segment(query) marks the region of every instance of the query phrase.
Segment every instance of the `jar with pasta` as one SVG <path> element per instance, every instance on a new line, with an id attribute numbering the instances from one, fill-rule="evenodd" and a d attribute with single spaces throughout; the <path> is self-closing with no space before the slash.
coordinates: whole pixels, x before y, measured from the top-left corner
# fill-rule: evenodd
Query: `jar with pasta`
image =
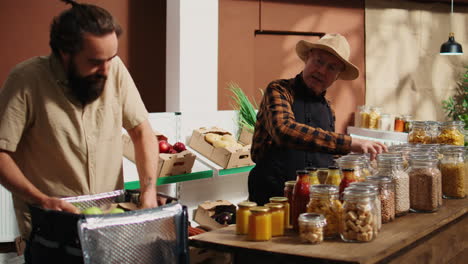
<path id="1" fill-rule="evenodd" d="M 245 202 L 241 202 L 238 204 L 238 208 L 236 214 L 236 233 L 240 235 L 246 235 L 248 232 L 249 217 L 251 213 L 250 212 L 250 208 L 251 208 L 258 205 L 254 202 L 244 201 Z"/>
<path id="2" fill-rule="evenodd" d="M 410 207 L 412 212 L 433 212 L 438 210 L 442 204 L 442 182 L 440 170 L 437 168 L 438 160 L 434 155 L 419 155 L 417 156 L 410 156 L 410 166 L 409 170 L 410 186 Z"/>
<path id="3" fill-rule="evenodd" d="M 429 144 L 432 142 L 429 134 L 427 131 L 426 123 L 423 121 L 415 121 L 413 122 L 412 123 L 412 128 L 408 136 L 408 141 L 409 143 L 418 144 Z"/>
<path id="4" fill-rule="evenodd" d="M 302 242 L 306 243 L 317 244 L 322 242 L 324 237 L 323 232 L 323 227 L 327 226 L 327 221 L 323 215 L 314 213 L 304 213 L 299 216 L 298 220 L 299 228 L 299 236 Z"/>
<path id="5" fill-rule="evenodd" d="M 378 125 L 381 118 L 381 108 L 379 107 L 371 107 L 369 114 L 369 128 L 372 129 L 378 129 Z"/>
<path id="6" fill-rule="evenodd" d="M 342 206 L 341 202 L 339 200 L 339 191 L 337 186 L 331 185 L 322 184 L 318 185 L 310 186 L 310 201 L 307 207 L 307 212 L 312 213 L 316 213 L 324 215 L 327 221 L 327 225 L 323 229 L 325 238 L 333 238 L 339 236 L 339 218 L 341 214 Z"/>
<path id="7" fill-rule="evenodd" d="M 466 197 L 465 183 L 467 175 L 466 176 L 465 159 L 465 151 L 464 147 L 452 146 L 447 146 L 441 150 L 443 157 L 440 163 L 440 167 L 442 178 L 442 189 L 443 197 L 447 199 L 461 199 Z"/>
<path id="8" fill-rule="evenodd" d="M 464 136 L 463 132 L 464 128 L 463 129 L 464 124 L 463 121 L 448 121 L 450 122 L 446 122 L 441 125 L 440 132 L 437 138 L 437 143 L 442 144 L 455 145 L 460 146 L 464 146 Z"/>
<path id="9" fill-rule="evenodd" d="M 344 193 L 344 199 L 342 215 L 340 222 L 341 222 L 341 227 L 340 234 L 343 241 L 348 242 L 369 242 L 376 238 L 377 232 L 376 233 L 377 227 L 373 198 L 373 194 L 370 190 L 364 191 L 351 188 Z"/>

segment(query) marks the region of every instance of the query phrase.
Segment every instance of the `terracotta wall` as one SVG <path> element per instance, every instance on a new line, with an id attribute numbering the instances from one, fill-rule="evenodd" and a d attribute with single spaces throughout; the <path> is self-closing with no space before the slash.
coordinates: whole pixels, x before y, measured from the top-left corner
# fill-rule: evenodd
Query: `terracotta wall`
<path id="1" fill-rule="evenodd" d="M 233 0 L 219 0 L 219 61 L 218 84 L 218 106 L 220 110 L 230 109 L 230 94 L 226 89 L 226 82 L 236 82 L 247 94 L 259 102 L 261 97 L 260 89 L 264 89 L 271 80 L 293 77 L 302 70 L 304 64 L 296 55 L 294 49 L 296 42 L 301 39 L 313 41 L 318 37 L 286 35 L 254 35 L 255 30 L 273 30 L 278 31 L 340 33 L 347 37 L 352 49 L 351 61 L 361 69 L 361 76 L 356 81 L 337 81 L 329 90 L 327 97 L 331 100 L 337 115 L 337 131 L 344 132 L 347 125 L 352 122 L 352 113 L 358 105 L 364 104 L 365 99 L 364 16 L 364 1 L 351 0 L 345 1 L 275 0 L 264 1 L 256 0 L 237 1 Z"/>
<path id="2" fill-rule="evenodd" d="M 165 36 L 166 0 L 140 1 L 121 0 L 117 1 L 95 0 L 87 0 L 86 3 L 96 4 L 110 11 L 117 19 L 123 28 L 124 32 L 119 41 L 119 55 L 127 66 L 139 89 L 148 110 L 154 112 L 165 110 Z M 69 7 L 59 0 L 38 1 L 34 0 L 1 0 L 0 5 L 0 32 L 2 41 L 0 41 L 0 84 L 3 84 L 9 72 L 16 64 L 33 56 L 50 54 L 49 41 L 49 28 L 53 17 Z"/>

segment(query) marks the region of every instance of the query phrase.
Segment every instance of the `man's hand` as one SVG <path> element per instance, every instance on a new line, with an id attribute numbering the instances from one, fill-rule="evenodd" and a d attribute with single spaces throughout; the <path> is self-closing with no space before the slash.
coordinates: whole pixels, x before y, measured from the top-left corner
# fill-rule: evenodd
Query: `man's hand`
<path id="1" fill-rule="evenodd" d="M 70 203 L 57 198 L 52 197 L 48 197 L 44 199 L 40 205 L 42 207 L 46 209 L 50 209 L 53 210 L 70 212 L 71 213 L 80 214 L 80 210 L 76 207 Z"/>
<path id="2" fill-rule="evenodd" d="M 370 159 L 373 160 L 376 158 L 377 154 L 380 154 L 388 151 L 387 146 L 382 143 L 373 141 L 356 138 L 352 138 L 351 146 L 351 150 L 352 152 L 361 153 L 370 153 L 371 155 Z"/>

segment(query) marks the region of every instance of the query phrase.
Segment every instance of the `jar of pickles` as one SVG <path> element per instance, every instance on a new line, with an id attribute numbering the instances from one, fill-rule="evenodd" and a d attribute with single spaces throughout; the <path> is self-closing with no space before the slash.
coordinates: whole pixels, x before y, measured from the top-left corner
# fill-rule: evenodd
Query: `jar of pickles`
<path id="1" fill-rule="evenodd" d="M 379 107 L 372 107 L 370 108 L 369 117 L 369 129 L 378 129 L 378 125 L 381 118 L 381 108 Z"/>
<path id="2" fill-rule="evenodd" d="M 336 185 L 334 186 L 339 186 L 341 181 L 341 176 L 340 174 L 339 167 L 334 166 L 330 166 L 328 169 L 328 174 L 326 179 L 325 184 Z"/>
<path id="3" fill-rule="evenodd" d="M 302 242 L 306 243 L 317 244 L 322 242 L 324 237 L 323 232 L 323 227 L 327 225 L 327 221 L 323 215 L 314 213 L 304 213 L 299 216 L 298 220 L 299 226 L 299 235 Z"/>
<path id="4" fill-rule="evenodd" d="M 408 141 L 409 143 L 418 144 L 416 143 L 423 144 L 429 144 L 432 142 L 431 137 L 428 132 L 427 130 L 426 123 L 423 121 L 416 121 L 412 122 L 412 128 L 408 136 Z"/>
<path id="5" fill-rule="evenodd" d="M 339 191 L 337 186 L 333 185 L 319 184 L 321 185 L 315 185 L 310 187 L 310 201 L 307 207 L 307 212 L 312 213 L 316 213 L 321 214 L 327 219 L 327 224 L 324 228 L 324 234 L 325 238 L 333 238 L 339 235 L 339 218 L 341 214 L 342 209 L 342 205 L 339 199 Z"/>
<path id="6" fill-rule="evenodd" d="M 306 170 L 308 171 L 309 175 L 310 186 L 311 185 L 320 184 L 317 173 L 317 168 L 313 167 L 307 167 Z"/>
<path id="7" fill-rule="evenodd" d="M 441 126 L 439 135 L 437 137 L 437 143 L 442 144 L 455 145 L 460 146 L 464 146 L 464 136 L 463 132 L 464 130 L 463 125 L 464 127 L 464 122 L 462 121 L 450 121 L 442 124 Z"/>
<path id="8" fill-rule="evenodd" d="M 452 146 L 448 146 L 441 149 L 443 157 L 440 163 L 440 167 L 442 178 L 442 189 L 443 197 L 449 199 L 461 199 L 466 197 L 465 183 L 467 175 L 466 176 L 465 159 L 465 151 L 464 147 Z"/>
<path id="9" fill-rule="evenodd" d="M 409 179 L 410 177 L 410 207 L 412 212 L 432 212 L 437 211 L 442 204 L 442 182 L 440 170 L 437 168 L 438 160 L 435 156 L 429 154 L 424 156 L 425 155 L 410 156 Z"/>
<path id="10" fill-rule="evenodd" d="M 374 183 L 378 186 L 378 195 L 380 199 L 381 203 L 381 210 L 382 224 L 387 223 L 393 221 L 395 218 L 395 189 L 394 184 L 391 177 L 381 176 L 372 176 L 367 178 L 367 181 Z"/>
<path id="11" fill-rule="evenodd" d="M 284 208 L 284 228 L 286 229 L 290 228 L 290 205 L 287 197 L 272 197 L 269 199 L 270 203 L 278 203 L 283 204 Z"/>
<path id="12" fill-rule="evenodd" d="M 344 198 L 343 209 L 341 219 L 341 228 L 340 232 L 342 240 L 346 242 L 368 242 L 373 240 L 377 234 L 377 224 L 374 205 L 374 193 L 370 190 L 362 190 L 351 188 L 344 193 Z"/>
<path id="13" fill-rule="evenodd" d="M 251 208 L 258 205 L 254 202 L 244 201 L 245 202 L 241 202 L 238 204 L 238 208 L 236 214 L 236 234 L 242 235 L 246 235 L 248 232 L 248 227 L 250 212 L 250 208 Z"/>
<path id="14" fill-rule="evenodd" d="M 258 206 L 250 208 L 251 215 L 249 217 L 248 232 L 247 239 L 253 241 L 267 241 L 271 239 L 272 235 L 272 220 L 270 210 L 268 207 L 262 206 Z"/>
<path id="15" fill-rule="evenodd" d="M 272 237 L 279 236 L 283 236 L 285 227 L 284 225 L 285 219 L 284 205 L 280 203 L 268 203 L 264 205 L 270 209 L 272 225 L 271 224 L 272 230 Z"/>

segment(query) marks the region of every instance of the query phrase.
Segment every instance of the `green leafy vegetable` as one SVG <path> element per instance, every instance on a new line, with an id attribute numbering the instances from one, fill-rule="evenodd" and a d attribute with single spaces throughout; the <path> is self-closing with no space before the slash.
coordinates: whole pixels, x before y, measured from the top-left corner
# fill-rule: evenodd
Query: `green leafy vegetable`
<path id="1" fill-rule="evenodd" d="M 249 99 L 245 94 L 241 88 L 235 83 L 230 82 L 232 83 L 228 83 L 228 88 L 234 95 L 229 97 L 233 100 L 235 104 L 230 104 L 234 109 L 239 111 L 238 122 L 239 128 L 245 127 L 249 131 L 253 133 L 256 120 L 256 109 L 258 106 L 254 100 L 255 105 L 253 105 Z"/>

